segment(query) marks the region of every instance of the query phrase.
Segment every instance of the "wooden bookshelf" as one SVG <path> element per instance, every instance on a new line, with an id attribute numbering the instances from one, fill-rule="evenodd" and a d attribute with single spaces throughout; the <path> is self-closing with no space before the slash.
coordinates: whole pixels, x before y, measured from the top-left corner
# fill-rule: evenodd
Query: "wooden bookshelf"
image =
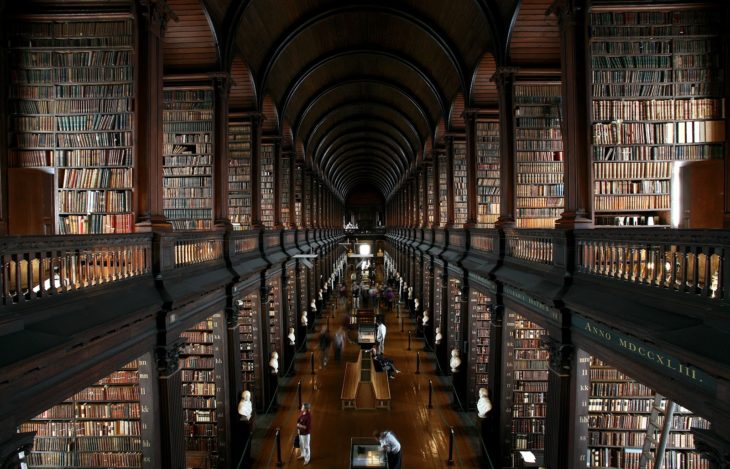
<path id="1" fill-rule="evenodd" d="M 638 467 L 647 427 L 656 392 L 648 386 L 638 382 L 596 358 L 591 356 L 589 367 L 590 385 L 588 442 L 589 446 L 589 467 L 612 467 L 626 469 Z M 710 424 L 707 420 L 694 415 L 687 409 L 678 407 L 674 415 L 668 441 L 663 468 L 709 469 L 709 462 L 701 457 L 694 449 L 693 435 L 689 431 L 691 427 L 709 429 Z M 664 423 L 662 418 L 658 424 Z M 663 405 L 666 409 L 666 399 Z"/>
<path id="2" fill-rule="evenodd" d="M 282 154 L 280 160 L 279 171 L 280 181 L 279 185 L 280 189 L 279 200 L 282 226 L 287 229 L 289 228 L 292 222 L 292 216 L 290 207 L 291 199 L 293 196 L 291 172 L 291 156 L 287 154 Z"/>
<path id="3" fill-rule="evenodd" d="M 514 84 L 515 158 L 515 172 L 516 176 L 515 193 L 516 227 L 521 228 L 553 228 L 556 219 L 560 217 L 564 203 L 563 199 L 564 183 L 563 146 L 561 128 L 561 84 L 557 82 L 519 82 Z"/>
<path id="4" fill-rule="evenodd" d="M 423 277 L 423 287 L 422 292 L 423 296 L 420 300 L 422 304 L 422 311 L 428 311 L 428 313 L 431 318 L 434 333 L 435 335 L 435 328 L 440 325 L 435 316 L 435 312 L 432 308 L 431 295 L 433 291 L 433 281 L 432 270 L 425 265 L 424 264 Z M 433 345 L 434 337 L 427 337 L 429 343 Z M 424 263 L 430 262 L 429 260 Z"/>
<path id="5" fill-rule="evenodd" d="M 461 344 L 464 339 L 463 334 L 464 326 L 462 292 L 461 293 L 462 283 L 460 279 L 449 276 L 448 283 L 448 326 L 446 334 L 449 352 L 455 348 L 459 350 L 463 362 L 466 362 Z"/>
<path id="6" fill-rule="evenodd" d="M 134 22 L 130 16 L 117 14 L 98 18 L 90 15 L 82 19 L 70 16 L 59 15 L 51 19 L 28 17 L 9 22 L 8 40 L 11 66 L 9 95 L 10 131 L 9 167 L 50 170 L 55 176 L 56 197 L 54 203 L 55 233 L 62 234 L 126 233 L 134 230 L 133 198 L 134 134 Z M 28 206 L 29 212 L 44 209 Z"/>
<path id="7" fill-rule="evenodd" d="M 186 343 L 180 354 L 180 365 L 182 376 L 182 394 L 184 418 L 184 430 L 186 451 L 207 452 L 216 467 L 225 467 L 222 458 L 225 441 L 224 425 L 225 393 L 222 377 L 225 371 L 223 363 L 227 351 L 222 338 L 226 336 L 225 321 L 221 313 L 217 313 L 181 334 Z"/>
<path id="8" fill-rule="evenodd" d="M 476 125 L 476 172 L 477 228 L 493 228 L 500 214 L 500 145 L 499 122 L 495 121 L 477 120 Z"/>
<path id="9" fill-rule="evenodd" d="M 228 201 L 229 217 L 233 226 L 234 230 L 249 230 L 251 227 L 252 205 L 251 180 L 251 145 L 252 141 L 251 126 L 249 122 L 229 121 L 228 130 L 228 150 L 229 162 Z"/>
<path id="10" fill-rule="evenodd" d="M 36 432 L 33 449 L 28 458 L 28 468 L 94 468 L 98 467 L 145 468 L 153 466 L 142 462 L 151 455 L 149 445 L 143 445 L 143 441 L 149 442 L 148 428 L 142 422 L 143 417 L 140 388 L 149 385 L 147 377 L 140 382 L 140 375 L 148 377 L 150 368 L 148 359 L 139 359 L 126 364 L 122 368 L 47 410 L 19 427 L 20 432 Z"/>
<path id="11" fill-rule="evenodd" d="M 263 400 L 262 391 L 261 361 L 260 317 L 259 296 L 256 291 L 251 291 L 241 299 L 237 301 L 242 373 L 242 389 L 251 391 L 253 396 L 252 400 L 256 403 L 257 408 L 261 408 Z"/>
<path id="12" fill-rule="evenodd" d="M 470 195 L 468 191 L 466 149 L 466 141 L 454 141 L 452 146 L 453 166 L 453 179 L 454 221 L 454 226 L 457 228 L 463 227 L 467 220 L 468 216 L 468 198 Z"/>
<path id="13" fill-rule="evenodd" d="M 417 227 L 423 227 L 426 221 L 426 207 L 423 206 L 425 193 L 426 192 L 425 185 L 427 176 L 425 171 L 420 171 L 418 174 L 418 197 L 416 205 L 417 223 Z"/>
<path id="14" fill-rule="evenodd" d="M 294 210 L 294 220 L 297 228 L 301 229 L 303 226 L 303 197 L 302 193 L 303 189 L 303 169 L 298 163 L 295 167 L 293 184 Z"/>
<path id="15" fill-rule="evenodd" d="M 426 166 L 426 180 L 427 202 L 427 224 L 429 227 L 433 227 L 435 222 L 436 206 L 436 194 L 434 186 L 434 166 L 430 164 Z"/>
<path id="16" fill-rule="evenodd" d="M 660 9 L 649 11 L 632 11 L 622 7 L 620 11 L 594 9 L 590 15 L 590 40 L 592 133 L 593 187 L 596 225 L 631 226 L 667 226 L 671 224 L 672 196 L 672 175 L 676 166 L 688 161 L 724 158 L 725 114 L 724 84 L 725 58 L 723 13 L 707 8 Z"/>
<path id="17" fill-rule="evenodd" d="M 470 293 L 469 329 L 470 333 L 469 350 L 469 375 L 467 396 L 469 408 L 474 408 L 478 399 L 478 392 L 480 387 L 488 387 L 488 370 L 490 343 L 490 326 L 491 316 L 489 308 L 492 301 L 490 296 L 472 287 Z"/>
<path id="18" fill-rule="evenodd" d="M 210 86 L 166 88 L 163 91 L 163 196 L 165 217 L 169 220 L 174 230 L 208 230 L 212 228 L 213 210 L 213 172 L 214 116 L 213 91 Z"/>
<path id="19" fill-rule="evenodd" d="M 260 149 L 260 198 L 261 196 L 260 204 L 261 222 L 264 227 L 268 229 L 273 229 L 275 225 L 274 214 L 274 206 L 275 202 L 274 195 L 274 169 L 275 145 L 268 143 L 262 143 Z"/>
<path id="20" fill-rule="evenodd" d="M 304 216 L 304 229 L 312 229 L 312 192 L 313 188 L 312 179 L 311 175 L 305 173 L 303 177 L 303 200 L 304 208 L 303 212 Z"/>
<path id="21" fill-rule="evenodd" d="M 506 372 L 503 386 L 507 391 L 505 397 L 506 411 L 511 413 L 511 449 L 513 453 L 513 464 L 519 459 L 519 451 L 543 452 L 544 443 L 546 408 L 546 396 L 548 389 L 548 350 L 541 346 L 540 339 L 546 331 L 508 308 L 505 330 L 507 338 L 505 345 Z"/>
<path id="22" fill-rule="evenodd" d="M 273 278 L 267 279 L 268 289 L 268 296 L 267 300 L 268 308 L 268 316 L 267 323 L 268 335 L 269 355 L 267 355 L 267 363 L 271 353 L 275 351 L 279 354 L 280 360 L 283 360 L 283 337 L 287 335 L 282 333 L 282 303 L 281 279 L 280 274 Z"/>
<path id="23" fill-rule="evenodd" d="M 440 218 L 439 227 L 445 227 L 448 222 L 448 200 L 449 196 L 448 191 L 448 177 L 447 166 L 449 163 L 447 154 L 438 155 L 438 186 L 437 190 L 438 198 L 437 208 Z"/>

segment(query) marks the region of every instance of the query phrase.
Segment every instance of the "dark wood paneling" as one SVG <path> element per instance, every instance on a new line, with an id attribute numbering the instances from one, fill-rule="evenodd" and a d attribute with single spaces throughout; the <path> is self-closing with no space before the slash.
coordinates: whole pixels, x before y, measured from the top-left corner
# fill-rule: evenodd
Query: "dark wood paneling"
<path id="1" fill-rule="evenodd" d="M 215 37 L 200 0 L 168 0 L 168 3 L 178 17 L 178 21 L 172 21 L 168 23 L 164 39 L 164 64 L 166 71 L 173 70 L 212 70 L 216 68 L 218 63 L 218 55 Z"/>
<path id="2" fill-rule="evenodd" d="M 449 130 L 463 130 L 465 127 L 465 122 L 463 114 L 465 109 L 465 99 L 463 93 L 459 92 L 454 99 L 451 106 L 449 117 Z"/>
<path id="3" fill-rule="evenodd" d="M 496 83 L 492 81 L 492 77 L 496 71 L 496 62 L 492 54 L 486 53 L 482 58 L 473 76 L 471 87 L 471 102 L 473 107 L 488 106 L 498 103 L 498 93 Z"/>
<path id="4" fill-rule="evenodd" d="M 250 71 L 242 58 L 236 57 L 232 63 L 231 72 L 231 78 L 233 82 L 230 91 L 229 108 L 233 111 L 250 111 L 255 110 L 256 106 L 255 95 L 255 91 L 252 77 Z"/>
<path id="5" fill-rule="evenodd" d="M 523 0 L 520 5 L 517 19 L 512 30 L 509 51 L 511 59 L 514 64 L 556 64 L 560 62 L 560 44 L 559 29 L 557 19 L 554 15 L 546 16 L 546 11 L 554 1 L 551 0 Z"/>

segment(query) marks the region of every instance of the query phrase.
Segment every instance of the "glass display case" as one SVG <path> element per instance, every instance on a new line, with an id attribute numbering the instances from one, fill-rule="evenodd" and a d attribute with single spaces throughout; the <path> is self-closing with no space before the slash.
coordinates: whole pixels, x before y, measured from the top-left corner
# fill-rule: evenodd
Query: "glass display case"
<path id="1" fill-rule="evenodd" d="M 380 444 L 376 438 L 367 438 L 353 437 L 351 440 L 351 452 L 350 469 L 373 468 L 388 468 L 386 454 L 380 450 Z"/>

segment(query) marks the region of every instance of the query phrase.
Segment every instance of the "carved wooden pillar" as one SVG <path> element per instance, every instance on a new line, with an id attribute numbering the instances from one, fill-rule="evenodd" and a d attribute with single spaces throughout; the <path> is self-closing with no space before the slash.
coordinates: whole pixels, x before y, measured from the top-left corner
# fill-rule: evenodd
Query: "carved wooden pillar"
<path id="1" fill-rule="evenodd" d="M 260 161 L 260 157 L 262 130 L 262 117 L 259 113 L 251 116 L 251 175 L 250 180 L 251 202 L 251 223 L 253 228 L 258 229 L 262 228 L 260 200 L 261 202 L 260 175 L 261 168 Z"/>
<path id="2" fill-rule="evenodd" d="M 274 191 L 273 198 L 274 220 L 274 225 L 275 229 L 283 229 L 281 213 L 281 182 L 280 178 L 281 164 L 281 139 L 277 138 L 274 142 L 273 161 L 273 171 Z"/>
<path id="3" fill-rule="evenodd" d="M 215 101 L 215 110 L 214 121 L 215 131 L 214 154 L 214 224 L 217 229 L 232 230 L 228 212 L 228 170 L 229 166 L 228 155 L 228 122 L 229 98 L 231 83 L 230 75 L 226 75 L 214 77 Z"/>
<path id="4" fill-rule="evenodd" d="M 454 158 L 453 154 L 454 152 L 453 148 L 454 138 L 450 136 L 446 138 L 446 150 L 447 160 L 446 169 L 447 191 L 447 213 L 446 228 L 449 229 L 454 226 L 454 191 L 453 170 Z"/>
<path id="5" fill-rule="evenodd" d="M 163 78 L 163 39 L 167 22 L 172 18 L 176 18 L 165 0 L 138 0 L 139 7 L 138 48 L 138 80 L 136 106 L 137 138 L 135 195 L 136 199 L 136 231 L 171 230 L 171 225 L 165 218 L 162 186 L 163 148 L 163 112 L 162 100 Z"/>
<path id="6" fill-rule="evenodd" d="M 719 433 L 713 430 L 709 430 L 694 428 L 691 431 L 694 438 L 695 446 L 696 450 L 706 459 L 710 462 L 710 469 L 730 469 L 730 441 L 727 436 Z"/>
<path id="7" fill-rule="evenodd" d="M 238 462 L 242 453 L 245 442 L 243 438 L 244 430 L 239 423 L 240 419 L 237 410 L 242 391 L 242 380 L 240 342 L 240 337 L 238 323 L 238 313 L 236 307 L 228 307 L 225 308 L 226 331 L 228 348 L 227 349 L 227 373 L 229 377 L 228 382 L 228 405 L 229 413 L 228 418 L 231 423 L 230 436 L 231 448 L 230 448 L 234 463 Z"/>
<path id="8" fill-rule="evenodd" d="M 157 347 L 156 353 L 158 372 L 159 411 L 160 419 L 160 442 L 161 452 L 160 459 L 161 467 L 165 469 L 178 469 L 184 467 L 185 461 L 185 447 L 184 424 L 182 401 L 182 381 L 179 366 L 179 358 L 180 350 L 184 345 L 184 339 L 178 339 L 171 343 Z"/>
<path id="9" fill-rule="evenodd" d="M 570 467 L 580 467 L 579 460 L 580 456 L 585 454 L 587 441 L 583 440 L 583 452 L 579 455 L 574 438 L 577 434 L 577 427 L 579 423 L 577 406 L 587 405 L 587 394 L 579 401 L 577 393 L 580 388 L 577 381 L 577 367 L 578 363 L 576 351 L 572 344 L 562 342 L 549 336 L 543 336 L 541 340 L 549 352 L 548 391 L 546 398 L 545 449 L 545 466 L 549 469 L 560 469 Z M 584 459 L 581 464 L 585 467 L 586 463 Z"/>
<path id="10" fill-rule="evenodd" d="M 7 47 L 0 47 L 0 130 L 0 168 L 0 195 L 2 193 L 0 205 L 0 234 L 4 235 L 8 234 L 8 199 L 7 195 L 8 173 L 8 134 L 7 129 L 10 129 L 8 119 L 10 111 L 7 95 L 9 84 L 9 55 Z M 5 5 L 4 0 L 0 1 L 0 18 L 3 18 L 3 13 Z M 4 21 L 0 21 L 0 25 L 4 26 Z M 5 39 L 1 35 L 0 40 Z M 4 40 L 2 44 L 7 44 Z"/>
<path id="11" fill-rule="evenodd" d="M 489 454 L 492 464 L 496 464 L 503 459 L 500 453 L 501 447 L 499 433 L 502 427 L 501 418 L 509 418 L 511 422 L 511 416 L 505 416 L 501 411 L 502 386 L 500 380 L 503 370 L 504 357 L 502 344 L 504 339 L 503 329 L 505 309 L 504 305 L 497 304 L 491 307 L 491 314 L 489 338 L 490 342 L 488 369 L 488 381 L 489 395 L 490 399 L 493 404 L 493 409 L 488 416 L 488 432 L 489 438 L 485 440 L 485 445 Z"/>
<path id="12" fill-rule="evenodd" d="M 477 222 L 477 179 L 476 128 L 477 115 L 476 111 L 467 111 L 465 114 L 466 157 L 467 173 L 467 218 L 463 228 L 472 228 L 476 226 Z"/>
<path id="13" fill-rule="evenodd" d="M 516 68 L 499 66 L 493 78 L 496 83 L 499 95 L 500 137 L 500 151 L 501 155 L 500 166 L 500 216 L 495 224 L 495 228 L 509 228 L 515 226 L 515 194 L 514 140 L 513 99 L 513 86 Z"/>
<path id="14" fill-rule="evenodd" d="M 724 144 L 724 209 L 723 226 L 726 230 L 730 228 L 730 145 Z M 722 44 L 730 44 L 730 28 L 723 28 L 723 35 Z M 724 95 L 726 99 L 730 96 L 730 80 L 724 78 Z M 724 62 L 724 77 L 730 76 L 730 61 L 726 56 Z M 725 19 L 722 24 L 730 24 L 730 8 L 723 9 Z M 725 136 L 730 135 L 730 119 L 725 118 Z"/>
<path id="15" fill-rule="evenodd" d="M 589 117 L 586 103 L 587 95 L 587 75 L 585 30 L 586 16 L 586 5 L 584 0 L 556 0 L 549 9 L 558 16 L 561 38 L 561 65 L 563 104 L 563 121 L 561 126 L 563 139 L 564 157 L 564 211 L 556 223 L 556 227 L 569 229 L 574 228 L 592 228 L 592 201 L 591 168 L 587 142 Z"/>

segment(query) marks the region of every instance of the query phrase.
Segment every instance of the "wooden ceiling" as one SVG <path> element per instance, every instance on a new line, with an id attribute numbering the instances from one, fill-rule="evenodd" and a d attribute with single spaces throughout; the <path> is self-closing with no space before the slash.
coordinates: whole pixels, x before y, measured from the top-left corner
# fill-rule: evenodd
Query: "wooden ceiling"
<path id="1" fill-rule="evenodd" d="M 418 158 L 429 158 L 432 148 L 442 148 L 445 132 L 460 132 L 464 126 L 463 111 L 475 107 L 497 107 L 497 90 L 491 78 L 499 65 L 559 65 L 559 41 L 556 18 L 544 15 L 552 0 L 301 0 L 285 2 L 278 0 L 167 0 L 179 16 L 169 48 L 165 50 L 166 70 L 180 67 L 185 60 L 191 70 L 214 64 L 212 71 L 231 71 L 234 79 L 230 104 L 237 111 L 263 112 L 266 133 L 285 133 L 298 159 L 303 157 L 345 200 L 354 188 L 372 187 L 389 199 Z M 207 20 L 210 36 L 197 35 L 186 50 L 177 31 L 193 31 L 202 24 L 201 19 Z M 194 43 L 208 50 L 198 50 L 199 58 L 184 58 L 187 49 L 193 52 Z M 197 3 L 201 13 L 194 18 L 189 11 Z"/>

